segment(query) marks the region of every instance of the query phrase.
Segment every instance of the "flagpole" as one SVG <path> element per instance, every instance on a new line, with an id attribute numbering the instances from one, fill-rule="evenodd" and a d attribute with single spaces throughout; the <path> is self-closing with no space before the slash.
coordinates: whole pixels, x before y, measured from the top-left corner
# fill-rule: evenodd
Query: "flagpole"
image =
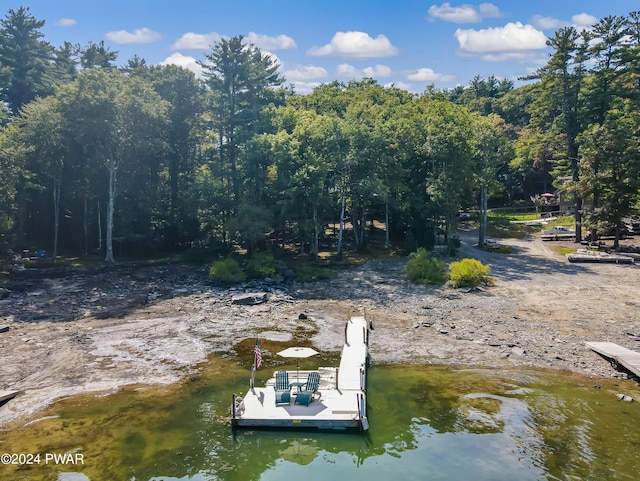
<path id="1" fill-rule="evenodd" d="M 250 387 L 253 393 L 254 389 L 254 377 L 256 369 L 257 355 L 254 348 L 253 354 L 254 352 L 254 359 L 251 374 Z"/>
<path id="2" fill-rule="evenodd" d="M 255 372 L 258 366 L 258 360 L 259 348 L 258 339 L 256 336 L 256 343 L 253 351 L 254 355 L 254 360 L 251 373 L 250 386 L 251 391 L 255 393 L 254 388 L 254 382 Z"/>

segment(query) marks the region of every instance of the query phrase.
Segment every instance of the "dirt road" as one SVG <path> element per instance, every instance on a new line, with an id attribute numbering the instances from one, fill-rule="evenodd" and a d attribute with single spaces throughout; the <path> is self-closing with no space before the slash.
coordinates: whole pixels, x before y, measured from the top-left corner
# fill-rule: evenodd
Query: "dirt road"
<path id="1" fill-rule="evenodd" d="M 211 285 L 205 268 L 170 266 L 134 269 L 21 274 L 14 279 L 9 296 L 0 301 L 0 325 L 10 329 L 0 334 L 0 346 L 3 362 L 0 389 L 19 389 L 20 396 L 0 407 L 0 424 L 19 417 L 31 415 L 58 397 L 92 391 L 108 391 L 132 383 L 171 383 L 186 375 L 209 356 L 233 354 L 239 343 L 257 335 L 265 341 L 304 342 L 326 352 L 339 352 L 347 313 L 366 311 L 374 322 L 371 350 L 373 363 L 427 363 L 456 365 L 566 369 L 590 376 L 624 376 L 584 346 L 584 341 L 611 341 L 632 349 L 640 349 L 640 322 L 637 289 L 640 284 L 640 269 L 635 266 L 600 264 L 571 264 L 538 239 L 500 241 L 515 248 L 512 254 L 489 253 L 472 247 L 474 236 L 462 233 L 461 253 L 490 265 L 496 285 L 479 291 L 465 292 L 444 287 L 416 286 L 403 281 L 404 260 L 376 261 L 341 273 L 329 281 L 298 285 L 289 292 L 277 284 L 249 285 L 231 290 Z M 268 302 L 251 306 L 233 304 L 233 296 L 243 291 L 266 291 Z"/>

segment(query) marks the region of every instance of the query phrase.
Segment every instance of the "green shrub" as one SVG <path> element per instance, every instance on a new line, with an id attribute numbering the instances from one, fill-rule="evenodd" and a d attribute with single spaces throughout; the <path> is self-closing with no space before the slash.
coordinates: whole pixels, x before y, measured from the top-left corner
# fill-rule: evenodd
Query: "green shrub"
<path id="1" fill-rule="evenodd" d="M 283 267 L 282 263 L 275 259 L 274 255 L 272 253 L 264 252 L 258 252 L 246 262 L 245 271 L 248 277 L 256 279 L 258 278 L 273 277 L 276 273 L 276 268 Z"/>
<path id="2" fill-rule="evenodd" d="M 413 283 L 424 284 L 441 284 L 447 279 L 446 271 L 446 267 L 445 263 L 435 258 L 430 256 L 424 248 L 418 248 L 416 251 L 411 253 L 405 267 L 405 271 L 407 280 Z"/>
<path id="3" fill-rule="evenodd" d="M 481 285 L 491 284 L 494 280 L 489 276 L 490 270 L 490 266 L 486 266 L 476 259 L 465 258 L 459 261 L 451 263 L 449 270 L 449 285 L 455 288 L 464 287 L 475 287 Z"/>
<path id="4" fill-rule="evenodd" d="M 222 283 L 226 283 L 230 284 L 244 281 L 247 277 L 236 260 L 230 257 L 224 259 L 213 262 L 213 263 L 210 269 L 210 277 L 216 281 Z"/>

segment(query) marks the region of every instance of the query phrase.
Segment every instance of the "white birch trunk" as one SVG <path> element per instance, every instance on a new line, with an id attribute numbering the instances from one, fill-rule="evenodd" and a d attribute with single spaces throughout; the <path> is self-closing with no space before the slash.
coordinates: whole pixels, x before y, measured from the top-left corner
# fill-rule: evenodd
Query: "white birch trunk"
<path id="1" fill-rule="evenodd" d="M 480 218 L 479 234 L 479 238 L 478 242 L 479 246 L 483 246 L 486 241 L 487 208 L 488 202 L 488 190 L 487 186 L 488 164 L 488 156 L 486 152 L 484 154 L 483 177 L 481 195 Z"/>
<path id="2" fill-rule="evenodd" d="M 341 258 L 342 254 L 342 249 L 344 226 L 344 222 L 346 203 L 346 187 L 344 181 L 344 177 L 341 192 L 341 208 L 339 222 L 339 232 L 338 237 L 337 250 L 338 258 Z"/>

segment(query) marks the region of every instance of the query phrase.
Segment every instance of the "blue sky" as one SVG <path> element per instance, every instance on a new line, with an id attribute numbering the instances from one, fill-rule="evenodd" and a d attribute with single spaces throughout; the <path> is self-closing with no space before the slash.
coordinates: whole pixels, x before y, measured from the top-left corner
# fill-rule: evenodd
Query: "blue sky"
<path id="1" fill-rule="evenodd" d="M 4 0 L 0 6 L 3 19 L 9 9 L 27 5 L 35 17 L 46 22 L 43 32 L 47 41 L 58 47 L 64 40 L 82 44 L 104 41 L 110 49 L 119 52 L 118 63 L 123 64 L 136 53 L 150 64 L 176 63 L 198 72 L 197 60 L 202 60 L 210 45 L 223 36 L 243 35 L 263 50 L 275 56 L 281 66 L 281 72 L 298 93 L 307 93 L 320 83 L 373 77 L 382 85 L 392 84 L 418 94 L 431 84 L 441 89 L 467 84 L 476 75 L 513 79 L 527 75 L 545 63 L 549 52 L 544 41 L 562 26 L 587 27 L 606 15 L 625 15 L 640 8 L 636 0 L 561 0 L 466 2 L 451 2 L 407 0 L 386 1 L 332 0 L 317 1 L 203 0 L 162 1 L 154 0 L 34 0 L 30 1 Z"/>

